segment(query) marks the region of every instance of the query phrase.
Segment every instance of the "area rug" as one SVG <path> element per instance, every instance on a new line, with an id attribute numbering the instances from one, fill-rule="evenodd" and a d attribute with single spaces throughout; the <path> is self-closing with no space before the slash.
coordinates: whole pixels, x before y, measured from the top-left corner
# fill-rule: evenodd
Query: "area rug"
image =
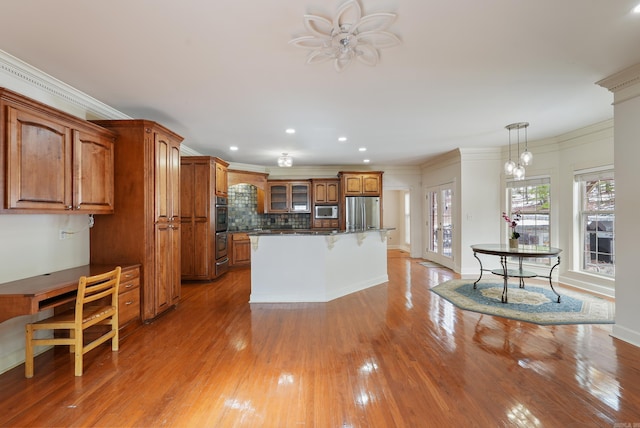
<path id="1" fill-rule="evenodd" d="M 561 303 L 557 303 L 557 296 L 553 293 L 548 285 L 526 285 L 524 289 L 520 289 L 516 283 L 509 284 L 508 295 L 509 303 L 501 303 L 501 298 L 503 287 L 503 281 L 480 281 L 477 285 L 477 289 L 473 289 L 474 280 L 466 280 L 458 279 L 445 282 L 431 289 L 431 291 L 441 296 L 461 309 L 544 325 L 575 324 L 614 324 L 615 308 L 614 302 L 585 293 L 565 289 L 557 290 L 561 296 Z"/>

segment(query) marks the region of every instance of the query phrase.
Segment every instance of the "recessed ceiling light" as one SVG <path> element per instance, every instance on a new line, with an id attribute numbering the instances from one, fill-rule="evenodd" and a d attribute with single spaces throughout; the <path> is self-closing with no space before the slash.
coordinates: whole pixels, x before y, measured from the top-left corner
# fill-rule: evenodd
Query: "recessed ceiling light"
<path id="1" fill-rule="evenodd" d="M 236 146 L 231 146 L 228 148 L 232 151 L 237 151 L 238 149 L 238 147 Z"/>
<path id="2" fill-rule="evenodd" d="M 371 161 L 368 159 L 364 159 L 363 161 L 364 163 L 368 163 Z"/>
<path id="3" fill-rule="evenodd" d="M 633 10 L 634 13 L 640 13 L 640 4 L 636 6 Z"/>
<path id="4" fill-rule="evenodd" d="M 288 134 L 295 134 L 296 130 L 295 132 L 295 129 L 291 128 L 289 128 L 284 131 Z"/>
<path id="5" fill-rule="evenodd" d="M 360 147 L 359 150 L 360 152 L 364 152 L 368 149 L 365 147 Z"/>
<path id="6" fill-rule="evenodd" d="M 338 141 L 341 142 L 345 142 L 347 141 L 347 137 L 342 136 L 338 138 Z"/>

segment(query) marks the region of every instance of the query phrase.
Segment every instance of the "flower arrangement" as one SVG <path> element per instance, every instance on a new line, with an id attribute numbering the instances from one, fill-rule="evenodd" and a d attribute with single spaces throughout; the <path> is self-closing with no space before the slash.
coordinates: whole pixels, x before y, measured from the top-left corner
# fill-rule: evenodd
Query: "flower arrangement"
<path id="1" fill-rule="evenodd" d="M 517 225 L 521 221 L 522 217 L 520 211 L 513 212 L 511 219 L 504 211 L 502 214 L 502 218 L 508 223 L 511 230 L 511 235 L 510 239 L 517 239 L 521 236 L 516 230 Z"/>

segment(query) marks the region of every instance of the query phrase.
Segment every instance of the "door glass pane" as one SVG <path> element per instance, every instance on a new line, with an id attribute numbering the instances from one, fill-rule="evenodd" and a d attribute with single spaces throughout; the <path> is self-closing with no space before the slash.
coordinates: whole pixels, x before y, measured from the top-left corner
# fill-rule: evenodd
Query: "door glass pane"
<path id="1" fill-rule="evenodd" d="M 442 222 L 441 220 L 442 228 L 442 255 L 449 257 L 452 257 L 452 243 L 453 219 L 451 210 L 452 198 L 452 189 L 446 189 L 441 191 L 442 201 Z"/>
<path id="2" fill-rule="evenodd" d="M 434 252 L 438 252 L 438 203 L 437 199 L 438 193 L 436 192 L 429 192 L 428 196 L 429 206 L 429 225 L 430 235 L 429 246 L 428 250 Z"/>

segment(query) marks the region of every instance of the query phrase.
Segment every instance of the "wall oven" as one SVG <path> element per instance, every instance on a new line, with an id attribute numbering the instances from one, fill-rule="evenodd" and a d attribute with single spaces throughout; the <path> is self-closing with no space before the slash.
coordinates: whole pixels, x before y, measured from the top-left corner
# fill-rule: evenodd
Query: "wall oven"
<path id="1" fill-rule="evenodd" d="M 215 259 L 218 260 L 224 258 L 228 256 L 227 245 L 227 241 L 228 237 L 227 232 L 217 232 L 215 235 Z"/>
<path id="2" fill-rule="evenodd" d="M 218 277 L 227 272 L 229 263 L 228 254 L 228 237 L 227 233 L 228 227 L 228 202 L 226 197 L 216 197 L 215 210 L 215 227 L 216 231 L 215 236 L 215 246 L 214 250 L 215 264 L 215 276 Z"/>
<path id="3" fill-rule="evenodd" d="M 215 212 L 215 216 L 216 232 L 227 231 L 228 227 L 228 211 L 227 198 L 223 197 L 216 197 Z"/>

